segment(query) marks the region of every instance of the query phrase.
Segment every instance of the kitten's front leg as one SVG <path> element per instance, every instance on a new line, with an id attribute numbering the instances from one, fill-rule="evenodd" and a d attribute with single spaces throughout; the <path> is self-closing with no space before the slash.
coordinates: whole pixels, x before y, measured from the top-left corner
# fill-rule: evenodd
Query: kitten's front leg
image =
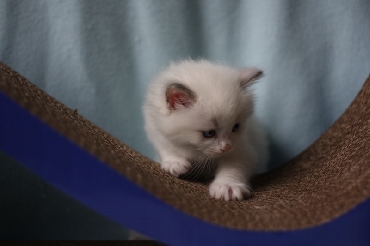
<path id="1" fill-rule="evenodd" d="M 162 159 L 161 164 L 162 168 L 168 173 L 176 177 L 187 172 L 191 166 L 190 162 L 184 159 L 178 157 L 172 156 L 166 156 L 166 157 Z"/>
<path id="2" fill-rule="evenodd" d="M 217 199 L 222 199 L 226 201 L 233 200 L 242 200 L 247 197 L 251 195 L 251 189 L 248 183 L 249 172 L 248 168 L 245 164 L 235 163 L 227 163 L 220 163 L 216 171 L 215 180 L 211 184 L 209 190 L 211 196 Z"/>
<path id="3" fill-rule="evenodd" d="M 168 173 L 176 177 L 178 177 L 182 174 L 186 173 L 191 167 L 191 163 L 182 155 L 181 156 L 182 151 L 169 142 L 168 139 L 160 135 L 155 136 L 156 141 L 153 141 L 158 154 L 160 164 L 162 168 Z"/>

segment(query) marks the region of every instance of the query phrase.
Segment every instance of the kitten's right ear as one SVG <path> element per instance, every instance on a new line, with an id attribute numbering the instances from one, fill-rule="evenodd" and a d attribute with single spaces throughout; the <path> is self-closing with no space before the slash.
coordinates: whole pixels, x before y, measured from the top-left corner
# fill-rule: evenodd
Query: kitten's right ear
<path id="1" fill-rule="evenodd" d="M 176 110 L 180 108 L 187 108 L 193 105 L 193 104 L 196 100 L 196 97 L 194 93 L 189 89 L 183 85 L 181 84 L 172 84 L 167 87 L 166 92 L 166 101 L 170 110 Z"/>
<path id="2" fill-rule="evenodd" d="M 244 89 L 251 85 L 255 81 L 263 76 L 263 71 L 259 69 L 255 68 L 246 68 L 239 70 L 239 72 L 240 86 Z"/>

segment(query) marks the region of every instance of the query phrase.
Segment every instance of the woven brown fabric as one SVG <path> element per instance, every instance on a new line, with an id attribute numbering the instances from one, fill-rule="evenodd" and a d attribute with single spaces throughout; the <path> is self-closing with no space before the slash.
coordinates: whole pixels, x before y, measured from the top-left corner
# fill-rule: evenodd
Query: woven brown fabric
<path id="1" fill-rule="evenodd" d="M 370 76 L 355 99 L 343 114 L 322 136 L 303 152 L 279 168 L 253 178 L 254 196 L 248 200 L 227 202 L 213 199 L 208 195 L 208 188 L 205 184 L 195 183 L 178 179 L 163 172 L 156 163 L 138 153 L 78 114 L 78 112 L 68 108 L 51 97 L 4 64 L 0 62 L 0 89 L 33 114 L 62 134 L 116 170 L 121 174 L 158 198 L 178 209 L 202 220 L 222 226 L 237 229 L 266 230 L 285 230 L 312 227 L 329 221 L 341 215 L 366 199 L 370 197 L 370 99 Z"/>

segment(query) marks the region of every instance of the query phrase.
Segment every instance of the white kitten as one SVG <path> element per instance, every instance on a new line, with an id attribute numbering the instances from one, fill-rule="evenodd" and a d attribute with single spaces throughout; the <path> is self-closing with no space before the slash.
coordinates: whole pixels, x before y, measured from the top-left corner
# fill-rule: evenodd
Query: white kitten
<path id="1" fill-rule="evenodd" d="M 197 172 L 209 170 L 211 164 L 215 177 L 210 186 L 210 194 L 213 198 L 228 200 L 241 200 L 252 193 L 248 182 L 252 174 L 256 171 L 264 171 L 268 155 L 267 149 L 268 145 L 265 133 L 258 123 L 253 113 L 254 99 L 249 87 L 253 82 L 262 75 L 262 71 L 254 68 L 247 68 L 239 70 L 204 60 L 195 61 L 191 60 L 186 60 L 175 64 L 172 64 L 155 78 L 149 86 L 146 101 L 144 108 L 145 126 L 148 137 L 154 146 L 159 156 L 162 168 L 167 172 L 177 177 L 188 172 L 191 167 Z"/>

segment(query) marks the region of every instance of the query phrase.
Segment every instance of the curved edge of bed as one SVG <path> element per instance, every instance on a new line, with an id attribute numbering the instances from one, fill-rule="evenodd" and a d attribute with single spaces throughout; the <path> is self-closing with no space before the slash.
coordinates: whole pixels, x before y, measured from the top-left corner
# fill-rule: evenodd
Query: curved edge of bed
<path id="1" fill-rule="evenodd" d="M 278 243 L 292 243 L 306 245 L 314 243 L 345 245 L 343 244 L 369 242 L 368 229 L 370 225 L 370 200 L 366 199 L 344 214 L 326 223 L 305 229 L 268 231 L 260 230 L 245 230 L 231 229 L 210 223 L 190 215 L 174 207 L 145 190 L 95 156 L 54 129 L 14 101 L 0 90 L 0 148 L 15 159 L 53 185 L 80 202 L 119 223 L 163 242 L 176 245 L 207 244 L 222 245 L 233 242 L 237 244 L 270 245 Z"/>

